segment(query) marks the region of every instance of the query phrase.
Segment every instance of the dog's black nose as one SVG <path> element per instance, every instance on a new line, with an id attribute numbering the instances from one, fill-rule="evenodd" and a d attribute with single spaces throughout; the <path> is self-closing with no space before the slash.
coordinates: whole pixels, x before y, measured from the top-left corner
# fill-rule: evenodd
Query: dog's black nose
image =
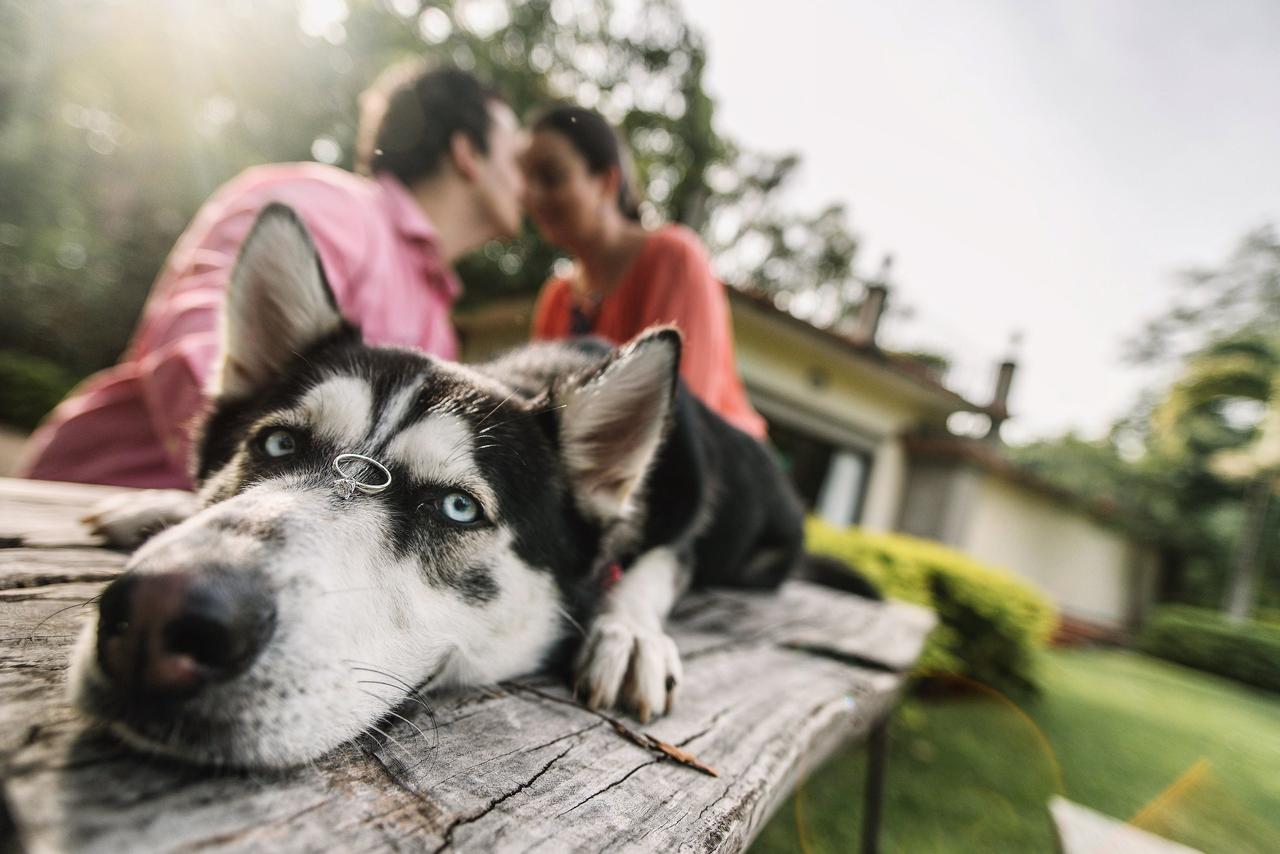
<path id="1" fill-rule="evenodd" d="M 101 598 L 96 654 L 102 669 L 119 687 L 130 695 L 174 698 L 194 694 L 211 681 L 230 678 L 246 670 L 274 631 L 275 613 L 272 597 L 254 574 L 221 570 L 196 572 L 128 573 L 108 585 Z"/>

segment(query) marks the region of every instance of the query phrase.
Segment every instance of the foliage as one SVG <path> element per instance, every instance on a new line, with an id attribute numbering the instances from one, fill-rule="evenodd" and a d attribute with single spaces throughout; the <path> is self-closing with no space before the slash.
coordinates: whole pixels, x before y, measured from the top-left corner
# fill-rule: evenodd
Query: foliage
<path id="1" fill-rule="evenodd" d="M 11 351 L 0 350 L 0 422 L 28 429 L 33 428 L 48 410 L 52 408 L 74 385 L 74 377 L 57 365 L 47 360 Z"/>
<path id="2" fill-rule="evenodd" d="M 1225 568 L 1242 524 L 1243 510 L 1239 489 L 1218 479 L 1202 466 L 1173 465 L 1167 457 L 1146 450 L 1135 456 L 1119 442 L 1120 431 L 1099 440 L 1087 440 L 1073 434 L 1009 449 L 1011 458 L 1048 481 L 1092 501 L 1112 505 L 1139 537 L 1156 544 L 1162 556 L 1159 599 L 1215 605 L 1222 601 L 1226 585 Z M 1275 597 L 1280 591 L 1264 587 L 1264 596 Z M 1275 576 L 1274 550 L 1269 574 Z"/>
<path id="3" fill-rule="evenodd" d="M 1043 696 L 1019 707 L 993 698 L 907 700 L 890 727 L 881 850 L 900 852 L 1022 852 L 1059 850 L 1044 807 L 1054 793 L 1200 851 L 1260 854 L 1280 850 L 1280 778 L 1275 773 L 1276 756 L 1280 754 L 1280 697 L 1144 656 L 1112 650 L 1051 651 L 1045 655 Z M 781 805 L 750 850 L 754 853 L 858 851 L 866 773 L 866 746 L 856 744 L 798 784 L 795 795 Z"/>
<path id="4" fill-rule="evenodd" d="M 1267 545 L 1274 545 L 1274 537 L 1268 537 L 1267 518 L 1276 477 L 1280 472 L 1280 340 L 1272 329 L 1266 334 L 1238 335 L 1212 344 L 1189 358 L 1185 373 L 1152 414 L 1150 431 L 1153 447 L 1181 467 L 1202 473 L 1225 484 L 1245 484 L 1241 525 L 1234 537 L 1231 574 L 1223 607 L 1236 619 L 1244 619 L 1256 605 L 1260 579 L 1267 561 Z"/>
<path id="5" fill-rule="evenodd" d="M 1145 451 L 1133 456 L 1120 442 L 1116 431 L 1099 440 L 1085 439 L 1073 433 L 1009 449 L 1011 459 L 1048 481 L 1093 502 L 1111 506 L 1128 521 L 1138 535 L 1186 555 L 1222 557 L 1237 527 L 1236 515 L 1204 512 L 1208 508 L 1230 502 L 1239 491 L 1215 478 L 1201 467 L 1175 467 L 1167 457 Z"/>
<path id="6" fill-rule="evenodd" d="M 470 69 L 497 85 L 520 115 L 554 99 L 571 99 L 597 108 L 624 128 L 633 146 L 650 219 L 669 218 L 704 230 L 714 216 L 738 222 L 733 239 L 752 233 L 783 234 L 793 263 L 778 278 L 755 278 L 765 286 L 803 291 L 848 279 L 854 243 L 838 211 L 807 217 L 785 211 L 775 202 L 796 159 L 746 152 L 714 128 L 714 104 L 702 85 L 707 53 L 703 38 L 687 25 L 675 0 L 634 4 L 626 14 L 610 0 L 446 0 L 428 5 L 420 0 L 231 0 L 225 3 L 155 3 L 145 0 L 79 4 L 55 1 L 31 4 L 0 3 L 0 286 L 7 297 L 0 318 L 0 346 L 51 360 L 79 377 L 116 360 L 167 251 L 198 206 L 217 187 L 250 164 L 313 159 L 350 166 L 354 159 L 357 96 L 384 67 L 417 56 Z M 468 301 L 534 290 L 544 281 L 557 254 L 528 231 L 512 244 L 491 244 L 462 264 Z"/>
<path id="7" fill-rule="evenodd" d="M 1271 608 L 1264 607 L 1257 609 L 1253 617 L 1259 622 L 1273 626 L 1280 627 L 1280 608 L 1271 607 Z"/>
<path id="8" fill-rule="evenodd" d="M 1186 606 L 1167 606 L 1158 610 L 1145 622 L 1138 639 L 1139 648 L 1152 655 L 1274 691 L 1280 691 L 1280 626 L 1258 621 L 1233 622 L 1216 611 Z"/>
<path id="9" fill-rule="evenodd" d="M 875 534 L 853 527 L 839 530 L 813 517 L 807 522 L 806 541 L 810 551 L 839 559 L 865 575 L 888 596 L 934 608 L 940 623 L 929 639 L 917 669 L 924 674 L 960 676 L 1005 693 L 1020 694 L 1035 690 L 1034 655 L 1047 641 L 1056 623 L 1056 613 L 1048 601 L 1031 587 L 1002 571 L 939 544 L 898 534 Z"/>
<path id="10" fill-rule="evenodd" d="M 1166 557 L 1160 596 L 1175 601 L 1215 605 L 1225 602 L 1242 614 L 1254 603 L 1280 604 L 1280 527 L 1266 524 L 1268 503 L 1276 504 L 1260 483 L 1277 479 L 1268 472 L 1280 454 L 1280 239 L 1269 225 L 1244 237 L 1236 251 L 1219 266 L 1187 272 L 1178 279 L 1173 308 L 1153 320 L 1130 346 L 1130 358 L 1142 364 L 1175 369 L 1175 379 L 1147 390 L 1130 416 L 1117 422 L 1106 439 L 1090 442 L 1071 435 L 1013 450 L 1013 458 L 1048 480 L 1091 499 L 1112 502 L 1139 525 L 1141 532 L 1162 545 Z"/>
<path id="11" fill-rule="evenodd" d="M 1236 335 L 1212 344 L 1188 358 L 1184 372 L 1152 413 L 1150 431 L 1157 450 L 1179 462 L 1181 458 L 1195 458 L 1194 463 L 1215 473 L 1209 457 L 1246 446 L 1257 438 L 1260 424 L 1258 419 L 1242 419 L 1236 414 L 1244 406 L 1255 403 L 1259 414 L 1270 401 L 1276 380 L 1280 375 L 1280 337 Z"/>
<path id="12" fill-rule="evenodd" d="M 859 244 L 846 225 L 846 212 L 842 205 L 832 205 L 812 215 L 785 211 L 778 200 L 779 190 L 785 186 L 800 161 L 794 156 L 773 158 L 757 156 L 739 156 L 737 173 L 722 168 L 711 172 L 714 185 L 722 190 L 713 211 L 709 236 L 712 250 L 719 253 L 724 273 L 730 278 L 773 294 L 778 305 L 820 326 L 846 328 L 855 317 L 863 294 L 863 283 L 851 273 Z"/>
<path id="13" fill-rule="evenodd" d="M 1273 225 L 1265 225 L 1243 236 L 1228 260 L 1215 267 L 1192 268 L 1179 275 L 1171 308 L 1148 322 L 1142 333 L 1128 343 L 1128 357 L 1141 364 L 1167 363 L 1203 349 L 1216 342 L 1235 337 L 1264 337 L 1273 335 L 1280 326 L 1280 234 Z"/>

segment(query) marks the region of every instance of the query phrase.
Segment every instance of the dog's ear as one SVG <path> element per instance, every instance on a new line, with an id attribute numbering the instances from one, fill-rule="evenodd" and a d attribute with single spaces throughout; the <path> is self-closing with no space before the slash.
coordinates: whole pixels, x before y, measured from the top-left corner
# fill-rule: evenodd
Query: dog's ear
<path id="1" fill-rule="evenodd" d="M 632 508 L 631 498 L 644 479 L 667 432 L 677 380 L 681 346 L 680 334 L 673 326 L 650 329 L 619 350 L 597 371 L 552 392 L 557 407 L 560 452 L 570 475 L 575 494 L 584 511 L 606 522 L 628 515 Z"/>
<path id="2" fill-rule="evenodd" d="M 242 245 L 229 282 L 223 309 L 223 344 L 220 363 L 208 389 L 212 397 L 244 398 L 263 388 L 296 358 L 317 341 L 349 326 L 340 316 L 319 257 L 305 226 L 293 209 L 281 203 L 270 203 L 261 212 Z"/>

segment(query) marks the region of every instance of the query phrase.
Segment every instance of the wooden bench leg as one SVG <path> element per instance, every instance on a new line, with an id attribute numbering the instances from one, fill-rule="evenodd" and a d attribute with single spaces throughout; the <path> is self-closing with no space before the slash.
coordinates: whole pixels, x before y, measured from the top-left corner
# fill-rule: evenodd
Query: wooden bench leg
<path id="1" fill-rule="evenodd" d="M 887 757 L 889 714 L 873 725 L 868 741 L 868 761 L 862 827 L 862 854 L 876 854 L 879 850 L 879 839 L 883 801 L 884 780 Z"/>

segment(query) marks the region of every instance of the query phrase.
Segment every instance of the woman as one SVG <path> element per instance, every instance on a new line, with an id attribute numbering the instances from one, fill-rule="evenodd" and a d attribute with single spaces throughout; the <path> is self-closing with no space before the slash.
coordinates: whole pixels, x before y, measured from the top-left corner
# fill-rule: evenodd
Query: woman
<path id="1" fill-rule="evenodd" d="M 542 339 L 594 334 L 620 344 L 652 324 L 673 323 L 684 333 L 681 373 L 689 388 L 708 406 L 739 429 L 761 440 L 766 436 L 766 423 L 750 404 L 736 369 L 728 303 L 723 287 L 713 274 L 704 248 L 695 233 L 681 225 L 666 225 L 650 232 L 641 225 L 628 154 L 617 133 L 598 113 L 579 107 L 563 106 L 550 109 L 533 124 L 529 147 L 524 155 L 526 206 L 545 240 L 570 252 L 576 260 L 571 275 L 551 278 L 544 286 L 534 314 L 533 338 Z"/>

